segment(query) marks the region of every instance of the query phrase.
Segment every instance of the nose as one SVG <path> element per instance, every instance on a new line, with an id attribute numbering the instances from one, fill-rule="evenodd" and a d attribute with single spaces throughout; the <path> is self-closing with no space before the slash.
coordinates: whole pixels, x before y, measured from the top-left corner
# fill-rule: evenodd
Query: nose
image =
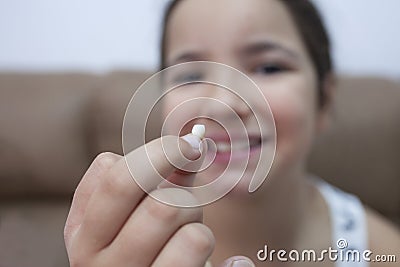
<path id="1" fill-rule="evenodd" d="M 243 122 L 251 114 L 251 110 L 245 102 L 246 100 L 242 98 L 238 92 L 231 88 L 226 88 L 222 86 L 209 84 L 205 86 L 206 97 L 210 99 L 206 104 L 201 107 L 201 112 L 204 116 L 212 118 L 229 119 L 238 116 Z"/>

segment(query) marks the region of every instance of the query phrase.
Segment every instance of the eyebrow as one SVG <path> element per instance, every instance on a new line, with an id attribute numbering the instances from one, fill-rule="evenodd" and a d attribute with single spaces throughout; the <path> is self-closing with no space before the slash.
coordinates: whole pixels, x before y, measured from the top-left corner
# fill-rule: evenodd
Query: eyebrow
<path id="1" fill-rule="evenodd" d="M 257 55 L 265 52 L 272 51 L 277 51 L 282 52 L 292 58 L 297 59 L 299 58 L 299 54 L 294 51 L 278 43 L 269 41 L 260 41 L 252 43 L 251 43 L 247 45 L 241 50 L 241 54 L 246 55 Z"/>
<path id="2" fill-rule="evenodd" d="M 270 51 L 277 51 L 282 52 L 290 57 L 294 59 L 298 59 L 299 57 L 298 53 L 278 43 L 269 41 L 260 41 L 252 43 L 247 45 L 242 49 L 241 49 L 240 53 L 246 56 L 254 56 Z M 167 66 L 173 65 L 175 64 L 193 61 L 198 61 L 205 60 L 204 56 L 199 52 L 191 51 L 187 51 L 180 54 L 169 62 L 167 60 Z"/>
<path id="3" fill-rule="evenodd" d="M 188 51 L 180 54 L 176 57 L 172 58 L 174 59 L 169 62 L 167 59 L 167 64 L 168 66 L 173 65 L 180 63 L 183 63 L 193 61 L 198 61 L 205 60 L 201 53 Z"/>

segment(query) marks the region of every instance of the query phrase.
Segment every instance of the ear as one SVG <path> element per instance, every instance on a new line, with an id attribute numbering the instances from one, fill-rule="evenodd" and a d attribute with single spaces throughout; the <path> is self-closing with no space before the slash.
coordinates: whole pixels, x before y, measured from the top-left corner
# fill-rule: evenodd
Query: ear
<path id="1" fill-rule="evenodd" d="M 324 80 L 322 86 L 324 100 L 323 105 L 318 107 L 316 126 L 317 133 L 321 133 L 324 132 L 330 128 L 332 121 L 332 114 L 334 103 L 334 99 L 336 94 L 337 82 L 336 77 L 333 73 L 329 73 Z"/>

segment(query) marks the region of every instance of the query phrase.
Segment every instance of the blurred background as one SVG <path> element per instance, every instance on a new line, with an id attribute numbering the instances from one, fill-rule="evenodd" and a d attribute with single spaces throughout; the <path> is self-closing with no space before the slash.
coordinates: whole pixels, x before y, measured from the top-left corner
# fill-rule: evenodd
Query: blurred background
<path id="1" fill-rule="evenodd" d="M 135 89 L 158 67 L 158 45 L 161 16 L 166 0 L 131 1 L 125 0 L 68 0 L 0 0 L 0 266 L 62 267 L 68 265 L 63 239 L 63 227 L 74 190 L 85 170 L 96 155 L 103 151 L 121 152 L 121 127 L 126 106 Z M 333 42 L 334 61 L 339 74 L 337 95 L 334 109 L 334 123 L 332 129 L 317 141 L 309 162 L 309 169 L 344 190 L 357 194 L 365 204 L 375 209 L 394 223 L 400 223 L 400 92 L 399 29 L 400 21 L 398 0 L 332 0 L 314 0 L 322 12 Z M 156 121 L 150 129 L 158 129 Z"/>
<path id="2" fill-rule="evenodd" d="M 35 71 L 50 71 L 81 70 L 95 72 L 102 72 L 117 69 L 139 69 L 154 70 L 158 62 L 158 44 L 160 19 L 166 0 L 129 1 L 125 0 L 110 1 L 106 0 L 67 1 L 39 0 L 32 1 L 20 0 L 10 1 L 0 0 L 0 34 L 1 38 L 0 55 L 0 70 Z M 372 0 L 336 0 L 332 1 L 314 0 L 321 9 L 333 40 L 336 65 L 340 72 L 355 74 L 377 74 L 400 79 L 400 63 L 397 56 L 400 42 L 400 35 L 396 25 L 400 25 L 400 16 L 398 16 L 399 2 L 395 0 L 376 1 Z"/>

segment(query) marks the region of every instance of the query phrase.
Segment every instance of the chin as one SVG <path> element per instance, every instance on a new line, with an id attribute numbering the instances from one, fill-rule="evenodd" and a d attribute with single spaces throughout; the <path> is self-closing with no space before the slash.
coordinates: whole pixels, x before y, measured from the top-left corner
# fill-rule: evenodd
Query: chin
<path id="1" fill-rule="evenodd" d="M 234 175 L 237 176 L 242 175 L 241 179 L 226 196 L 227 197 L 233 197 L 238 198 L 236 197 L 244 198 L 248 197 L 254 194 L 249 192 L 249 187 L 250 183 L 253 178 L 253 176 L 254 170 L 246 170 L 243 175 L 242 172 L 233 173 L 230 175 Z M 265 179 L 264 183 L 267 182 Z"/>

